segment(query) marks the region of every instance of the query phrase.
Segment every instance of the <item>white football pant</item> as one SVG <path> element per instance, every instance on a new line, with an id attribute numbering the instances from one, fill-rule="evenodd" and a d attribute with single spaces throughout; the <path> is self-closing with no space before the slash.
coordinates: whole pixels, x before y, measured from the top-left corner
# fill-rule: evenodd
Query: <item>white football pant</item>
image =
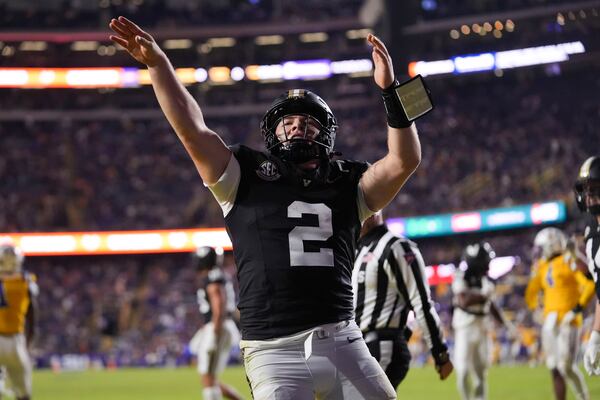
<path id="1" fill-rule="evenodd" d="M 571 325 L 562 325 L 557 322 L 557 313 L 551 313 L 546 316 L 542 330 L 542 346 L 546 359 L 546 365 L 549 370 L 557 369 L 575 392 L 578 399 L 585 400 L 589 399 L 588 389 L 583 376 L 576 363 L 578 351 L 579 328 Z"/>
<path id="2" fill-rule="evenodd" d="M 487 398 L 487 371 L 490 361 L 490 350 L 489 338 L 487 334 L 487 322 L 485 318 L 479 318 L 478 320 L 466 326 L 455 329 L 454 366 L 457 378 L 457 386 L 462 399 L 465 400 L 483 400 Z"/>
<path id="3" fill-rule="evenodd" d="M 199 373 L 203 375 L 208 374 L 216 375 L 223 371 L 227 364 L 232 345 L 237 344 L 240 338 L 238 329 L 233 320 L 228 319 L 223 322 L 223 327 L 222 332 L 219 338 L 215 338 L 214 333 L 214 326 L 212 322 L 207 323 L 199 330 L 196 333 L 190 342 L 190 349 L 192 353 L 197 355 L 197 369 Z"/>
<path id="4" fill-rule="evenodd" d="M 26 340 L 24 334 L 17 334 L 13 335 L 0 335 L 0 365 L 4 366 L 16 397 L 22 397 L 31 396 L 32 386 L 32 365 L 27 351 Z"/>
<path id="5" fill-rule="evenodd" d="M 396 399 L 395 391 L 376 359 L 369 352 L 360 330 L 354 321 L 345 321 L 340 323 L 327 324 L 290 336 L 270 340 L 240 341 L 243 352 L 246 372 L 255 400 L 325 400 Z"/>

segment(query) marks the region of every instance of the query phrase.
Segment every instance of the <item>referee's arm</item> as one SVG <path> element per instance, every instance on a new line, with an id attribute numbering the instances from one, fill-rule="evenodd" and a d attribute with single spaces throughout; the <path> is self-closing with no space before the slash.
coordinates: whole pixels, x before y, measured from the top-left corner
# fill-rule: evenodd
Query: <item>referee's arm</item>
<path id="1" fill-rule="evenodd" d="M 442 333 L 440 320 L 431 300 L 430 291 L 425 272 L 425 266 L 421 253 L 413 242 L 401 241 L 393 248 L 388 260 L 394 272 L 400 294 L 406 297 L 407 302 L 409 306 L 414 312 L 417 320 L 424 333 L 424 338 L 428 345 L 435 360 L 437 365 L 444 364 L 444 357 L 447 357 L 447 348 L 444 342 Z"/>

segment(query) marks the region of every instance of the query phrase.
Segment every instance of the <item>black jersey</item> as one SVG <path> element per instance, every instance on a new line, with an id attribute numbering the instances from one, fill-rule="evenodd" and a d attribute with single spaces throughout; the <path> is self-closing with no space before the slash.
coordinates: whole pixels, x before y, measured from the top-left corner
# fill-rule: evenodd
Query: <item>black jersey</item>
<path id="1" fill-rule="evenodd" d="M 203 278 L 199 288 L 196 294 L 200 313 L 203 315 L 205 323 L 210 321 L 212 317 L 212 309 L 208 295 L 206 291 L 208 286 L 211 284 L 217 284 L 222 285 L 225 291 L 226 299 L 225 310 L 229 315 L 235 310 L 235 294 L 231 281 L 222 269 L 216 266 L 208 271 L 207 275 Z"/>
<path id="2" fill-rule="evenodd" d="M 225 217 L 226 226 L 232 240 L 240 287 L 238 307 L 240 311 L 242 336 L 246 340 L 261 340 L 289 335 L 319 325 L 353 318 L 353 297 L 351 278 L 356 243 L 361 226 L 357 202 L 357 188 L 360 177 L 368 164 L 349 161 L 331 161 L 326 180 L 318 181 L 291 178 L 282 172 L 285 167 L 280 160 L 244 146 L 233 146 L 232 151 L 240 165 L 241 175 L 233 207 Z"/>
<path id="3" fill-rule="evenodd" d="M 596 294 L 599 301 L 600 301 L 600 227 L 595 217 L 586 228 L 585 231 L 585 244 L 586 254 L 588 261 L 588 268 L 594 280 L 596 289 Z"/>

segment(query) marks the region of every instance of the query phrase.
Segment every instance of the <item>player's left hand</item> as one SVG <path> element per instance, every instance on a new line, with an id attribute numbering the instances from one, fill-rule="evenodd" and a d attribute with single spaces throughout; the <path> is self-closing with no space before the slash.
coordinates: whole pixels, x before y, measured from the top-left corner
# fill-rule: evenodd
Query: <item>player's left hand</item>
<path id="1" fill-rule="evenodd" d="M 439 365 L 436 365 L 436 370 L 440 378 L 440 380 L 444 380 L 451 374 L 453 370 L 453 366 L 452 362 L 449 360 L 443 364 Z"/>
<path id="2" fill-rule="evenodd" d="M 372 47 L 372 56 L 374 64 L 374 79 L 377 85 L 382 89 L 388 88 L 393 83 L 395 78 L 394 73 L 392 60 L 386 47 L 382 41 L 374 35 L 370 34 L 367 37 L 367 41 Z"/>
<path id="3" fill-rule="evenodd" d="M 592 331 L 590 338 L 586 346 L 583 359 L 584 363 L 584 367 L 586 371 L 590 376 L 595 375 L 600 375 L 600 333 L 597 331 Z"/>

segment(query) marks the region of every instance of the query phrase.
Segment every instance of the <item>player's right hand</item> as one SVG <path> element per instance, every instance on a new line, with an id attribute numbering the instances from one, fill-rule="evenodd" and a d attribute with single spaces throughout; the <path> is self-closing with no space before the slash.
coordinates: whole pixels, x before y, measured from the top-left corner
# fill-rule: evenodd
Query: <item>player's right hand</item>
<path id="1" fill-rule="evenodd" d="M 108 26 L 117 34 L 109 36 L 110 40 L 124 47 L 130 55 L 138 61 L 150 67 L 155 66 L 167 57 L 149 33 L 145 32 L 137 25 L 121 15 L 118 19 L 112 19 Z"/>
<path id="2" fill-rule="evenodd" d="M 600 375 L 600 333 L 597 331 L 592 331 L 592 333 L 586 347 L 584 354 L 584 367 L 586 371 L 590 376 L 595 375 Z"/>
<path id="3" fill-rule="evenodd" d="M 443 364 L 436 366 L 436 370 L 441 380 L 445 380 L 452 372 L 453 370 L 453 366 L 452 362 L 449 360 Z"/>

